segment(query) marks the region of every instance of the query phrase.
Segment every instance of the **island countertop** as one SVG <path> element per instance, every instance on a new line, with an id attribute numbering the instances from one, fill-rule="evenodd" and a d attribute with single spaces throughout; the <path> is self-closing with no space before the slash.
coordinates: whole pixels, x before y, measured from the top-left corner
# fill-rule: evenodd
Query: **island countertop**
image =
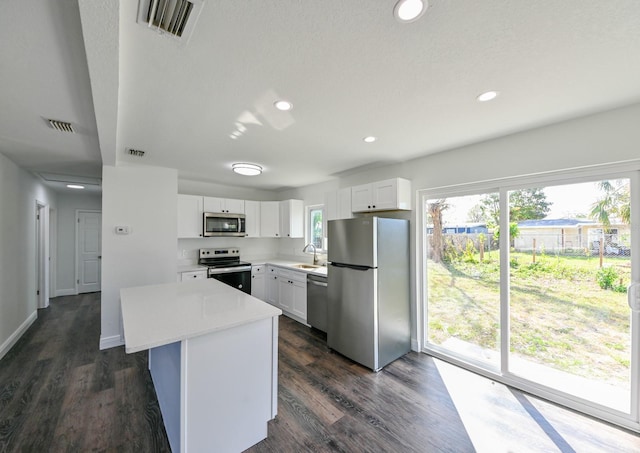
<path id="1" fill-rule="evenodd" d="M 120 290 L 126 353 L 132 353 L 184 340 L 193 337 L 231 328 L 256 321 L 281 315 L 281 310 L 214 279 L 205 279 L 182 282 L 126 288 Z"/>

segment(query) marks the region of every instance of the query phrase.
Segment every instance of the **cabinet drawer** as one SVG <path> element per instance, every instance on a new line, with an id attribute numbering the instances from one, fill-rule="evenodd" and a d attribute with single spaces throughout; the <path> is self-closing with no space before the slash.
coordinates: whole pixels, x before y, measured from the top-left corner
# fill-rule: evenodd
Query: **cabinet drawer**
<path id="1" fill-rule="evenodd" d="M 198 279 L 206 279 L 207 277 L 207 272 L 205 271 L 193 271 L 189 272 L 182 272 L 181 275 L 181 281 L 193 280 Z"/>
<path id="2" fill-rule="evenodd" d="M 251 271 L 252 275 L 264 274 L 265 272 L 265 266 L 261 265 L 255 265 L 257 266 L 252 266 L 252 270 Z"/>
<path id="3" fill-rule="evenodd" d="M 307 274 L 305 272 L 301 272 L 279 268 L 278 267 L 277 274 L 278 278 L 283 279 L 300 282 L 306 283 L 306 278 Z"/>

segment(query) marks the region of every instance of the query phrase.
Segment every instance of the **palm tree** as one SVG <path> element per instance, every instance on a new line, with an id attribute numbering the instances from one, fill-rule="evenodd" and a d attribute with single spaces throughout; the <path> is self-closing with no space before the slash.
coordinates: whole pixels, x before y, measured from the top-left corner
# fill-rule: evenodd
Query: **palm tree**
<path id="1" fill-rule="evenodd" d="M 623 223 L 630 224 L 630 185 L 628 180 L 618 180 L 610 181 L 606 180 L 598 183 L 598 187 L 604 192 L 602 198 L 593 203 L 591 211 L 591 217 L 597 220 L 607 228 L 611 226 L 611 217 L 618 217 Z"/>
<path id="2" fill-rule="evenodd" d="M 599 189 L 603 191 L 603 197 L 592 204 L 590 215 L 603 225 L 599 249 L 600 261 L 600 268 L 603 264 L 603 259 L 605 238 L 605 234 L 610 233 L 611 223 L 612 219 L 619 219 L 622 223 L 630 224 L 630 181 L 625 179 L 611 181 L 605 180 L 598 183 Z"/>

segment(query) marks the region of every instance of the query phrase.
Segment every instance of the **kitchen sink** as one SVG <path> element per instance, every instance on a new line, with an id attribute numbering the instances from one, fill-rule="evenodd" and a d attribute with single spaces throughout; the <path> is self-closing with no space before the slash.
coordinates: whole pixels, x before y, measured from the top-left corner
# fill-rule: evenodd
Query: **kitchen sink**
<path id="1" fill-rule="evenodd" d="M 318 265 L 304 264 L 295 264 L 291 267 L 302 269 L 316 269 L 322 267 Z"/>

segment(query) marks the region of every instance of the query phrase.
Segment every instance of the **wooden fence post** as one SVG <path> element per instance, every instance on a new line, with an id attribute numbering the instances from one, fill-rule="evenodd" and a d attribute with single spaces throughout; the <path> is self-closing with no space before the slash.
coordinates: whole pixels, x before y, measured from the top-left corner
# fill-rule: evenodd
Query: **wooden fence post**
<path id="1" fill-rule="evenodd" d="M 533 263 L 537 262 L 536 261 L 536 240 L 537 239 L 533 238 L 533 246 L 532 255 Z"/>

